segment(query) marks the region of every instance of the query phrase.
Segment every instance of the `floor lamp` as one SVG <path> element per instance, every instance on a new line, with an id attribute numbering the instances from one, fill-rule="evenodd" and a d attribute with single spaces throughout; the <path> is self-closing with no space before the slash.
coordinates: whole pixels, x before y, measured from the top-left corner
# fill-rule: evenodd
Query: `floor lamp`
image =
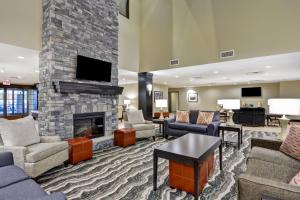
<path id="1" fill-rule="evenodd" d="M 279 118 L 281 130 L 280 134 L 278 137 L 278 139 L 284 140 L 286 138 L 287 134 L 287 130 L 288 122 L 291 120 L 287 118 L 286 115 L 300 115 L 300 99 L 291 99 L 277 98 L 275 99 L 269 99 L 268 102 L 269 109 L 269 113 L 272 114 L 283 115 L 281 116 L 283 117 Z"/>

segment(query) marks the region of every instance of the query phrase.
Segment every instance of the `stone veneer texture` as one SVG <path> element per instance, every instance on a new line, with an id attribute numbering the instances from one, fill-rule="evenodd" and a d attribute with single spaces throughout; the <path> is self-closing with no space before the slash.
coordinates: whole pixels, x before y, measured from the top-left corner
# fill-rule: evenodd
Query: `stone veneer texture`
<path id="1" fill-rule="evenodd" d="M 73 137 L 73 114 L 81 113 L 100 112 L 106 112 L 106 128 L 105 135 L 112 134 L 112 131 L 117 128 L 117 110 L 116 106 L 118 96 L 87 94 L 67 94 L 55 93 L 53 83 L 60 81 L 82 82 L 76 79 L 76 71 L 77 55 L 81 55 L 111 62 L 112 64 L 112 76 L 110 85 L 118 86 L 118 71 L 117 67 L 118 55 L 118 8 L 116 0 L 43 0 L 43 31 L 42 50 L 40 54 L 40 62 L 39 107 L 39 126 L 41 135 L 58 135 L 64 138 L 69 138 Z M 83 81 L 83 83 L 103 84 L 91 81 Z"/>

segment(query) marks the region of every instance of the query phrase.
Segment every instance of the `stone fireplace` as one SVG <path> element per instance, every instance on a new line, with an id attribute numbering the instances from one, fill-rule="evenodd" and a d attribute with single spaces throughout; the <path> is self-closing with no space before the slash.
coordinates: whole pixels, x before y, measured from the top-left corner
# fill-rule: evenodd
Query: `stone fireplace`
<path id="1" fill-rule="evenodd" d="M 62 139 L 72 138 L 78 134 L 87 134 L 92 137 L 97 137 L 101 135 L 107 136 L 111 135 L 116 128 L 118 123 L 117 116 L 117 107 L 118 95 L 123 91 L 118 86 L 118 10 L 117 1 L 105 0 L 91 0 L 87 1 L 77 0 L 43 0 L 43 36 L 39 67 L 40 71 L 39 96 L 39 130 L 41 135 L 59 135 Z M 77 80 L 76 77 L 77 59 L 77 55 L 80 55 L 106 61 L 112 63 L 111 82 L 107 83 Z M 79 123 L 82 128 L 91 129 L 95 129 L 94 126 L 87 128 L 88 121 L 97 125 L 101 114 L 102 117 L 103 129 L 100 133 L 93 133 L 90 135 L 89 130 L 81 133 L 74 121 Z M 91 113 L 100 114 L 93 119 L 85 120 L 77 118 L 84 116 L 91 116 Z"/>

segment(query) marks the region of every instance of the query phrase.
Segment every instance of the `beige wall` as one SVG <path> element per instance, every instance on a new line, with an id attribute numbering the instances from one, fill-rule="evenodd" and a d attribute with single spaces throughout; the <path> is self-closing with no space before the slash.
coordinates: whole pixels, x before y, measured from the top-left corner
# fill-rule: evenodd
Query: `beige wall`
<path id="1" fill-rule="evenodd" d="M 173 51 L 172 57 L 180 59 L 180 66 L 187 66 L 196 65 L 200 63 L 209 63 L 217 61 L 217 50 L 216 37 L 213 14 L 213 10 L 211 0 L 173 0 Z"/>
<path id="2" fill-rule="evenodd" d="M 142 0 L 141 17 L 141 55 L 140 72 L 149 71 L 157 67 L 163 68 L 167 68 L 169 65 L 169 61 L 172 56 L 172 0 Z"/>
<path id="3" fill-rule="evenodd" d="M 256 106 L 258 102 L 262 102 L 263 107 L 267 108 L 267 99 L 272 98 L 279 97 L 279 83 L 269 83 L 271 84 L 248 85 L 224 86 L 201 87 L 195 88 L 187 88 L 169 89 L 169 91 L 179 91 L 179 109 L 184 110 L 198 109 L 209 110 L 217 110 L 217 99 L 228 99 L 232 98 L 241 99 L 242 102 Z M 262 87 L 262 97 L 245 98 L 241 98 L 241 87 L 255 87 L 257 86 Z M 189 103 L 187 100 L 187 96 L 188 90 L 195 90 L 198 94 L 198 103 Z"/>
<path id="4" fill-rule="evenodd" d="M 283 53 L 298 51 L 300 50 L 300 40 L 299 36 L 300 32 L 300 14 L 299 10 L 300 4 L 300 0 L 228 0 L 224 1 L 216 0 L 212 0 L 213 4 L 215 25 L 216 29 L 218 46 L 219 50 L 235 49 L 237 54 L 235 59 L 245 58 L 269 55 Z"/>
<path id="5" fill-rule="evenodd" d="M 0 0 L 0 42 L 26 48 L 37 50 L 41 50 L 42 20 L 42 0 Z"/>
<path id="6" fill-rule="evenodd" d="M 120 68 L 138 72 L 139 71 L 140 57 L 140 23 L 141 11 L 140 13 L 141 5 L 141 1 L 139 0 L 130 0 L 130 18 L 128 19 L 121 15 L 119 15 L 119 42 L 118 40 L 119 46 L 119 66 Z"/>
<path id="7" fill-rule="evenodd" d="M 123 105 L 124 99 L 130 99 L 131 101 L 131 105 L 128 107 L 131 109 L 138 109 L 138 84 L 136 83 L 134 84 L 130 84 L 122 85 L 122 87 L 124 87 L 123 93 L 119 98 L 119 105 Z M 168 99 L 168 87 L 164 85 L 153 84 L 153 91 L 162 91 L 163 93 L 163 97 L 164 99 Z M 155 107 L 155 103 L 153 103 L 153 112 L 157 112 L 160 110 Z M 167 108 L 166 109 L 167 111 Z"/>
<path id="8" fill-rule="evenodd" d="M 300 79 L 299 81 L 295 81 L 281 82 L 280 85 L 280 97 L 283 98 L 300 98 Z"/>

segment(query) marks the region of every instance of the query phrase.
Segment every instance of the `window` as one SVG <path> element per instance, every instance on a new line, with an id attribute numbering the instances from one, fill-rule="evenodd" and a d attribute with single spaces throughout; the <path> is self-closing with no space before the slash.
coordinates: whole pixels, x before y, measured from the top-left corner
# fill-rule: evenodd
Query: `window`
<path id="1" fill-rule="evenodd" d="M 4 114 L 4 89 L 1 89 L 0 87 L 0 116 L 3 116 Z"/>
<path id="2" fill-rule="evenodd" d="M 29 114 L 30 112 L 38 109 L 38 91 L 35 89 L 12 88 L 11 88 L 0 88 L 0 116 L 25 116 Z"/>

